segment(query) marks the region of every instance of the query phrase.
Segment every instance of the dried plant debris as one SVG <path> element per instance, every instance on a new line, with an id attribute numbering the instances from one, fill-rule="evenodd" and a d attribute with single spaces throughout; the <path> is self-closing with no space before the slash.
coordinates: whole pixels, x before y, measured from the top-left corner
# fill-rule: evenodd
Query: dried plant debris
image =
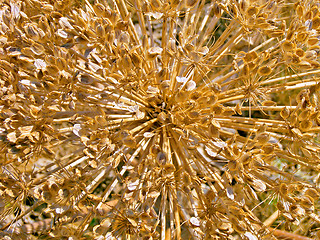
<path id="1" fill-rule="evenodd" d="M 307 0 L 284 0 L 280 1 L 258 0 L 114 0 L 73 0 L 2 0 L 0 4 L 0 213 L 0 236 L 5 239 L 197 239 L 277 239 L 276 233 L 262 223 L 275 211 L 279 213 L 272 227 L 313 239 L 319 238 L 320 136 L 320 61 L 320 2 Z"/>

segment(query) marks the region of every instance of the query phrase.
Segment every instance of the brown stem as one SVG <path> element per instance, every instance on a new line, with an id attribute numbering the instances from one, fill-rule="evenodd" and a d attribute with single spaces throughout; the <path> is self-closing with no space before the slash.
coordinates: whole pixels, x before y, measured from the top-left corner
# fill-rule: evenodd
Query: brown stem
<path id="1" fill-rule="evenodd" d="M 269 228 L 269 229 L 272 233 L 273 235 L 279 239 L 292 240 L 313 240 L 310 238 L 302 236 L 292 233 L 276 229 L 272 228 Z"/>

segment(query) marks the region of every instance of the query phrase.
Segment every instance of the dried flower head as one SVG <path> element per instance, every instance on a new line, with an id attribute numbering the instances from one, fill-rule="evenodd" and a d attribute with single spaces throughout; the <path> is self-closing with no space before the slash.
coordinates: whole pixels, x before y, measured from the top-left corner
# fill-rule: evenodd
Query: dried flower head
<path id="1" fill-rule="evenodd" d="M 297 229 L 299 234 L 315 238 L 320 221 L 319 213 L 320 113 L 319 55 L 320 49 L 320 7 L 318 1 L 218 0 L 214 1 L 196 0 L 98 0 L 94 1 L 50 0 L 3 0 L 0 4 L 0 179 L 0 228 L 3 236 L 32 239 L 29 235 L 63 239 L 183 239 L 274 239 L 278 232 L 267 227 L 266 218 L 277 210 L 276 226 L 289 232 L 302 222 L 313 223 L 308 229 Z"/>

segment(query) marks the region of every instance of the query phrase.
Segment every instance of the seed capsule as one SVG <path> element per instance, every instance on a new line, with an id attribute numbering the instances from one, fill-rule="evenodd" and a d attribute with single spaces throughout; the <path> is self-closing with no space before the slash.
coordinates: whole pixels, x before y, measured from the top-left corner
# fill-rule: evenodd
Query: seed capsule
<path id="1" fill-rule="evenodd" d="M 311 37 L 313 38 L 309 38 L 307 41 L 308 45 L 312 46 L 318 44 L 319 40 L 317 37 Z"/>
<path id="2" fill-rule="evenodd" d="M 93 8 L 97 16 L 101 17 L 103 16 L 105 12 L 105 8 L 102 4 L 98 3 L 94 4 Z"/>
<path id="3" fill-rule="evenodd" d="M 239 170 L 239 163 L 235 160 L 231 160 L 228 162 L 228 166 L 229 170 L 234 171 Z"/>
<path id="4" fill-rule="evenodd" d="M 314 29 L 318 29 L 320 26 L 320 17 L 318 16 L 317 16 L 313 18 L 312 21 L 312 28 Z"/>
<path id="5" fill-rule="evenodd" d="M 129 136 L 127 137 L 122 140 L 125 146 L 126 145 L 127 147 L 134 148 L 136 146 L 136 142 L 134 138 L 131 136 Z"/>
<path id="6" fill-rule="evenodd" d="M 274 151 L 274 146 L 270 144 L 266 144 L 268 145 L 263 146 L 262 151 L 263 149 L 264 153 L 268 155 L 273 153 Z"/>
<path id="7" fill-rule="evenodd" d="M 259 143 L 257 144 L 263 145 L 268 142 L 270 138 L 269 134 L 265 133 L 262 133 L 258 134 L 255 138 L 255 140 Z"/>
<path id="8" fill-rule="evenodd" d="M 157 56 L 161 54 L 163 49 L 159 47 L 153 47 L 149 49 L 147 53 L 147 56 L 148 60 L 154 60 L 156 57 Z"/>
<path id="9" fill-rule="evenodd" d="M 268 66 L 262 66 L 264 67 L 260 67 L 258 70 L 258 74 L 262 75 L 263 76 L 269 75 L 272 71 L 272 69 Z"/>
<path id="10" fill-rule="evenodd" d="M 319 198 L 320 194 L 319 193 L 316 189 L 310 188 L 306 190 L 305 195 L 309 196 L 315 200 Z"/>
<path id="11" fill-rule="evenodd" d="M 303 17 L 304 11 L 304 7 L 299 4 L 296 8 L 297 15 L 301 18 Z"/>
<path id="12" fill-rule="evenodd" d="M 170 86 L 170 80 L 164 80 L 166 81 L 162 81 L 160 84 L 160 90 L 163 91 L 168 90 Z"/>
<path id="13" fill-rule="evenodd" d="M 283 119 L 287 119 L 288 118 L 290 114 L 290 110 L 289 109 L 285 107 L 285 109 L 284 107 L 280 113 L 280 115 Z"/>
<path id="14" fill-rule="evenodd" d="M 252 6 L 248 8 L 246 12 L 249 17 L 250 17 L 257 14 L 259 10 L 258 9 L 257 7 Z"/>
<path id="15" fill-rule="evenodd" d="M 305 51 L 303 49 L 299 48 L 296 49 L 296 53 L 299 57 L 303 57 L 305 55 Z"/>
<path id="16" fill-rule="evenodd" d="M 306 131 L 310 130 L 313 124 L 312 121 L 311 121 L 307 119 L 307 120 L 302 121 L 300 124 L 300 128 L 302 131 Z"/>
<path id="17" fill-rule="evenodd" d="M 166 121 L 167 117 L 166 113 L 164 112 L 162 112 L 158 114 L 157 118 L 160 122 L 164 123 Z"/>
<path id="18" fill-rule="evenodd" d="M 211 110 L 214 114 L 219 115 L 223 113 L 224 109 L 222 105 L 220 104 L 215 104 L 215 105 L 211 107 Z"/>
<path id="19" fill-rule="evenodd" d="M 186 7 L 191 8 L 195 6 L 198 0 L 187 0 L 186 3 Z"/>
<path id="20" fill-rule="evenodd" d="M 296 37 L 297 41 L 301 42 L 305 42 L 306 38 L 307 40 L 308 34 L 305 32 L 298 32 Z"/>
<path id="21" fill-rule="evenodd" d="M 308 109 L 303 110 L 301 113 L 300 113 L 298 117 L 299 121 L 302 121 L 307 119 L 308 117 L 309 119 L 310 114 L 310 110 Z"/>
<path id="22" fill-rule="evenodd" d="M 294 46 L 294 44 L 290 41 L 286 40 L 282 45 L 282 48 L 285 50 L 283 51 L 290 52 L 293 50 Z"/>
<path id="23" fill-rule="evenodd" d="M 209 126 L 208 131 L 210 137 L 214 138 L 218 138 L 219 136 L 219 128 L 218 126 L 211 123 Z"/>
<path id="24" fill-rule="evenodd" d="M 276 106 L 277 105 L 276 102 L 269 100 L 264 101 L 262 102 L 262 106 Z"/>

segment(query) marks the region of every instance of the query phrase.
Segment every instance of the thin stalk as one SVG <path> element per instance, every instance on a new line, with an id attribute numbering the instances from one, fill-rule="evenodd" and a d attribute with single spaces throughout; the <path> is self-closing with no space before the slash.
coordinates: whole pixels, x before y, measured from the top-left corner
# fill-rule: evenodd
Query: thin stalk
<path id="1" fill-rule="evenodd" d="M 162 190 L 161 207 L 161 240 L 166 240 L 166 203 L 167 193 L 167 189 L 165 185 L 164 188 Z"/>

